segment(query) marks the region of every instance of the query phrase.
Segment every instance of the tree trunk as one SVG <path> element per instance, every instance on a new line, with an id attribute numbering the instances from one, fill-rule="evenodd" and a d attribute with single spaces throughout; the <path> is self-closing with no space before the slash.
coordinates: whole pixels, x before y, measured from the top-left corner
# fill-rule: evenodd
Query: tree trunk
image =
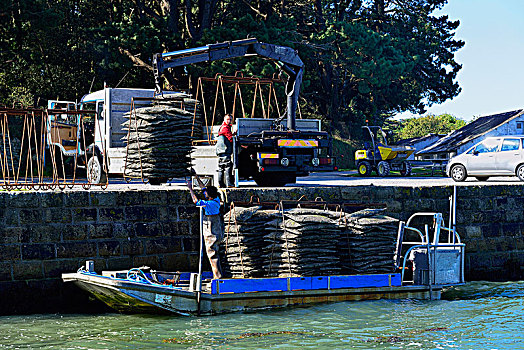
<path id="1" fill-rule="evenodd" d="M 178 12 L 179 0 L 161 0 L 160 5 L 164 16 L 167 16 L 167 28 L 170 33 L 178 33 Z"/>

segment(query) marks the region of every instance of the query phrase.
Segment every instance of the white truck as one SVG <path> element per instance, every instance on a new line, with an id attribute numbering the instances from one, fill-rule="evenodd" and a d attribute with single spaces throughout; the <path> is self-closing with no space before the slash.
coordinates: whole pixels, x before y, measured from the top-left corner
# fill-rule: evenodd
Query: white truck
<path id="1" fill-rule="evenodd" d="M 74 157 L 74 163 L 77 168 L 86 168 L 88 181 L 95 184 L 106 182 L 107 175 L 112 174 L 122 176 L 124 172 L 126 155 L 126 145 L 124 141 L 127 136 L 127 131 L 122 125 L 126 120 L 124 114 L 130 111 L 133 107 L 138 108 L 150 104 L 155 94 L 155 89 L 111 88 L 106 88 L 83 96 L 78 107 L 80 111 L 93 111 L 94 118 L 90 118 L 90 123 L 83 123 L 83 113 L 79 112 L 75 118 L 66 118 L 58 114 L 54 115 L 50 113 L 48 121 L 48 145 L 55 147 L 61 151 L 61 158 Z M 48 106 L 56 109 L 66 103 L 71 110 L 70 102 L 52 101 L 53 105 Z M 156 179 L 149 179 L 153 184 Z M 171 92 L 163 92 L 167 94 Z"/>

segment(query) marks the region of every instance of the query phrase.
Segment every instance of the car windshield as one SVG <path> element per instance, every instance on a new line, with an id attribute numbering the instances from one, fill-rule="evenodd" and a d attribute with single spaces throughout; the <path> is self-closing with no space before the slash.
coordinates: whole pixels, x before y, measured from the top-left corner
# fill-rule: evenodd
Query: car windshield
<path id="1" fill-rule="evenodd" d="M 474 152 L 477 153 L 484 153 L 493 152 L 497 151 L 499 142 L 499 139 L 486 139 L 475 147 Z"/>

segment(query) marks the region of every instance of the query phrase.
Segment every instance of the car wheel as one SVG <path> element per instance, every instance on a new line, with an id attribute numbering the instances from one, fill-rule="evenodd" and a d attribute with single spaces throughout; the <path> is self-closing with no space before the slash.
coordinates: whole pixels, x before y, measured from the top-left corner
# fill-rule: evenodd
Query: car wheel
<path id="1" fill-rule="evenodd" d="M 465 180 L 467 178 L 467 174 L 466 170 L 464 166 L 460 164 L 456 165 L 454 165 L 451 169 L 450 173 L 453 180 L 457 182 L 461 182 Z"/>
<path id="2" fill-rule="evenodd" d="M 367 161 L 361 161 L 358 165 L 358 174 L 361 176 L 369 176 L 369 175 L 371 172 L 371 164 Z"/>
<path id="3" fill-rule="evenodd" d="M 516 174 L 521 181 L 524 181 L 524 164 L 520 164 L 522 165 L 519 165 L 517 169 Z"/>
<path id="4" fill-rule="evenodd" d="M 377 166 L 377 174 L 381 177 L 385 177 L 389 175 L 390 171 L 390 166 L 388 162 L 384 161 L 380 161 Z"/>
<path id="5" fill-rule="evenodd" d="M 489 176 L 478 176 L 475 178 L 479 181 L 487 181 L 489 178 Z"/>

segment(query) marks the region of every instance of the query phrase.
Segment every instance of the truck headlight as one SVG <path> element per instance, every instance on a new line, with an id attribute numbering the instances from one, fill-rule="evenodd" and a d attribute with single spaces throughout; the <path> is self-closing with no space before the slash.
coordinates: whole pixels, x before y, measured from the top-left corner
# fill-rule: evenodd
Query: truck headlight
<path id="1" fill-rule="evenodd" d="M 289 159 L 287 158 L 282 158 L 281 161 L 282 166 L 286 167 L 289 166 Z"/>
<path id="2" fill-rule="evenodd" d="M 316 158 L 316 157 L 312 159 L 312 165 L 316 167 L 317 166 L 319 166 L 320 162 L 319 158 Z"/>

